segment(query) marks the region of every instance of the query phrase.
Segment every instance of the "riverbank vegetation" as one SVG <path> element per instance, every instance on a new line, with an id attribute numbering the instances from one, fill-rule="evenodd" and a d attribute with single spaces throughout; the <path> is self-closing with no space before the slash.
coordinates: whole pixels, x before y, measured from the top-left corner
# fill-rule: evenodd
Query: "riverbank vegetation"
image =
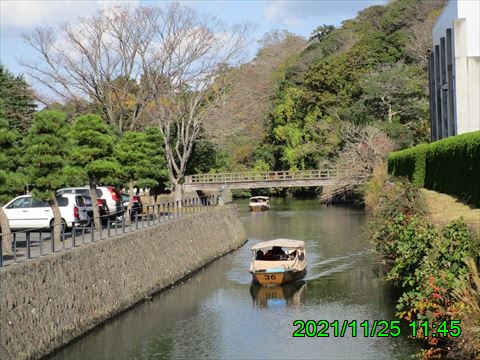
<path id="1" fill-rule="evenodd" d="M 443 226 L 434 225 L 428 217 L 418 188 L 406 180 L 387 181 L 385 170 L 368 184 L 366 204 L 370 210 L 369 225 L 370 234 L 375 250 L 383 256 L 386 270 L 386 278 L 399 294 L 397 305 L 397 315 L 407 323 L 429 324 L 425 327 L 417 325 L 418 332 L 416 337 L 424 342 L 425 348 L 422 355 L 426 358 L 444 357 L 456 359 L 480 357 L 480 291 L 478 273 L 478 265 L 480 250 L 478 240 L 467 225 L 461 218 Z M 455 329 L 454 324 L 458 324 L 461 329 Z"/>

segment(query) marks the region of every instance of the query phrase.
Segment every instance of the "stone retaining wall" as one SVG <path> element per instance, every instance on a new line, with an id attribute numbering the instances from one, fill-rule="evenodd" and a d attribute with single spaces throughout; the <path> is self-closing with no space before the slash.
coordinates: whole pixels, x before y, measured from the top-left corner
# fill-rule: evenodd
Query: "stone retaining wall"
<path id="1" fill-rule="evenodd" d="M 235 207 L 231 205 L 218 208 L 186 218 L 182 218 L 66 251 L 23 262 L 0 269 L 0 360 L 38 358 L 69 342 L 83 333 L 147 297 L 173 284 L 216 258 L 241 246 L 246 240 L 246 234 Z"/>

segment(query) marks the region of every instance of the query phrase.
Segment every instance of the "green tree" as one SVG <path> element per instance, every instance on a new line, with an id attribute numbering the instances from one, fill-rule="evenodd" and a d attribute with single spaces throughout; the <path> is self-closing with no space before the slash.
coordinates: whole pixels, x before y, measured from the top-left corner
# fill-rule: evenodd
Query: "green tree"
<path id="1" fill-rule="evenodd" d="M 186 174 L 206 173 L 213 169 L 217 167 L 218 147 L 213 142 L 206 140 L 201 140 L 196 142 L 191 155 L 187 164 Z"/>
<path id="2" fill-rule="evenodd" d="M 169 180 L 169 176 L 166 164 L 164 147 L 162 146 L 163 142 L 163 137 L 157 126 L 147 126 L 144 131 L 146 135 L 148 158 L 151 164 L 151 171 L 149 177 L 157 181 L 158 185 L 150 189 L 150 195 L 155 195 L 159 192 L 163 192 Z"/>
<path id="3" fill-rule="evenodd" d="M 25 132 L 30 127 L 36 106 L 33 101 L 30 95 L 30 90 L 27 84 L 22 77 L 14 77 L 4 66 L 0 64 L 0 204 L 6 202 L 13 196 L 22 192 L 23 188 L 27 182 L 23 174 L 20 156 L 21 152 L 19 131 Z M 0 232 L 5 233 L 2 237 L 2 246 L 3 254 L 11 254 L 11 239 L 9 222 L 4 211 L 0 207 Z"/>
<path id="4" fill-rule="evenodd" d="M 34 187 L 32 192 L 34 197 L 46 200 L 50 202 L 54 216 L 54 239 L 60 239 L 62 227 L 66 224 L 62 224 L 61 216 L 56 196 L 56 190 L 65 185 L 67 178 L 64 172 L 64 168 L 68 161 L 66 161 L 70 148 L 67 140 L 67 125 L 65 121 L 66 117 L 64 113 L 53 111 L 42 111 L 35 115 L 33 124 L 24 140 L 25 153 L 24 160 L 26 168 L 26 173 L 31 183 Z"/>
<path id="5" fill-rule="evenodd" d="M 315 41 L 321 42 L 325 37 L 333 31 L 335 30 L 335 26 L 331 25 L 322 25 L 313 30 L 311 36 L 308 41 L 310 42 Z"/>
<path id="6" fill-rule="evenodd" d="M 425 72 L 420 66 L 414 65 L 408 65 L 401 62 L 391 65 L 385 65 L 378 67 L 369 73 L 365 74 L 361 82 L 363 90 L 362 98 L 365 104 L 365 110 L 374 117 L 374 119 L 383 121 L 389 124 L 385 130 L 391 129 L 390 134 L 394 135 L 396 127 L 390 124 L 394 123 L 399 124 L 408 129 L 410 134 L 423 141 L 428 137 L 428 128 L 424 125 L 428 120 L 429 116 L 428 109 L 428 101 L 425 86 L 427 80 Z M 408 143 L 404 145 L 411 146 L 417 142 L 413 139 L 409 139 Z"/>
<path id="7" fill-rule="evenodd" d="M 78 117 L 73 124 L 69 132 L 69 137 L 72 142 L 72 149 L 71 154 L 72 166 L 68 172 L 72 178 L 76 177 L 78 182 L 88 181 L 93 205 L 95 226 L 99 229 L 101 225 L 96 189 L 97 183 L 109 176 L 114 176 L 119 173 L 119 167 L 114 155 L 114 148 L 115 138 L 110 127 L 105 123 L 99 115 L 93 114 L 87 114 Z"/>
<path id="8" fill-rule="evenodd" d="M 0 111 L 2 116 L 9 119 L 10 127 L 23 134 L 27 132 L 33 121 L 33 114 L 35 113 L 36 105 L 33 98 L 31 89 L 22 76 L 16 77 L 7 70 L 4 66 L 0 64 Z"/>
<path id="9" fill-rule="evenodd" d="M 283 92 L 283 96 L 272 110 L 269 117 L 270 131 L 267 141 L 274 145 L 274 152 L 277 159 L 274 169 L 305 169 L 318 168 L 322 157 L 326 156 L 335 151 L 340 140 L 338 136 L 339 122 L 332 117 L 324 114 L 318 106 L 310 102 L 308 90 L 293 86 L 289 86 Z"/>
<path id="10" fill-rule="evenodd" d="M 17 131 L 10 128 L 7 120 L 0 115 L 0 205 L 7 201 L 13 196 L 21 192 L 26 182 L 26 180 L 22 173 L 20 156 L 21 152 L 19 144 L 19 135 Z M 11 244 L 10 228 L 8 218 L 0 206 L 0 233 L 2 233 L 2 244 L 3 254 L 10 254 Z"/>
<path id="11" fill-rule="evenodd" d="M 27 181 L 23 172 L 22 160 L 21 157 L 22 151 L 19 133 L 14 129 L 10 128 L 8 121 L 0 115 L 0 176 L 5 180 L 1 182 L 0 191 L 0 204 L 6 202 L 13 196 L 17 195 L 23 191 Z"/>
<path id="12" fill-rule="evenodd" d="M 165 159 L 158 150 L 160 137 L 159 139 L 160 132 L 157 127 L 157 137 L 153 129 L 149 129 L 149 133 L 144 132 L 128 131 L 123 133 L 121 139 L 115 146 L 115 155 L 121 167 L 121 176 L 128 184 L 130 197 L 127 209 L 127 221 L 129 221 L 133 202 L 134 186 L 151 188 L 159 185 L 159 178 L 168 176 L 165 165 Z"/>

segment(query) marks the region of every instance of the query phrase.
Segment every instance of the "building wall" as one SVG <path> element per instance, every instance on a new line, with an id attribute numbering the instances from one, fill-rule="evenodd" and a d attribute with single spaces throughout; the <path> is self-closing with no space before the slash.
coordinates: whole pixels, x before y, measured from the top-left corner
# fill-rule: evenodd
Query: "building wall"
<path id="1" fill-rule="evenodd" d="M 0 269 L 0 360 L 38 358 L 67 343 L 106 320 L 157 292 L 168 287 L 217 258 L 241 246 L 246 240 L 246 234 L 235 206 L 229 205 L 185 218 L 181 218 L 102 241 L 6 267 Z"/>
<path id="2" fill-rule="evenodd" d="M 434 47 L 429 56 L 431 133 L 432 141 L 463 133 L 480 130 L 480 38 L 480 2 L 476 1 L 461 0 L 449 2 L 434 26 L 432 34 Z"/>

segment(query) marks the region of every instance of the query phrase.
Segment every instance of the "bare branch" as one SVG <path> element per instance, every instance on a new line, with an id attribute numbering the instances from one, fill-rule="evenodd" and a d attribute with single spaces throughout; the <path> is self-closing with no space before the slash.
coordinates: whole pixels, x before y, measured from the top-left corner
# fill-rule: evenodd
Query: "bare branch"
<path id="1" fill-rule="evenodd" d="M 38 29 L 31 35 L 24 35 L 25 41 L 37 51 L 42 61 L 38 64 L 25 64 L 35 78 L 63 100 L 88 99 L 99 105 L 106 119 L 122 131 L 148 124 L 157 124 L 163 135 L 171 182 L 177 188 L 185 173 L 186 165 L 194 145 L 227 87 L 216 83 L 221 67 L 227 66 L 234 67 L 241 63 L 243 51 L 249 43 L 250 24 L 228 26 L 213 18 L 200 17 L 194 10 L 173 3 L 165 9 L 154 7 L 115 7 L 100 11 L 92 17 L 82 18 L 78 25 L 65 24 L 57 32 L 50 29 Z"/>
<path id="2" fill-rule="evenodd" d="M 362 126 L 345 123 L 342 129 L 342 137 L 346 143 L 343 149 L 339 151 L 338 156 L 333 166 L 337 169 L 337 181 L 335 186 L 325 187 L 322 192 L 322 201 L 329 202 L 339 191 L 350 190 L 373 175 L 374 169 L 385 163 L 388 153 L 394 149 L 394 143 L 380 129 L 370 126 Z"/>

